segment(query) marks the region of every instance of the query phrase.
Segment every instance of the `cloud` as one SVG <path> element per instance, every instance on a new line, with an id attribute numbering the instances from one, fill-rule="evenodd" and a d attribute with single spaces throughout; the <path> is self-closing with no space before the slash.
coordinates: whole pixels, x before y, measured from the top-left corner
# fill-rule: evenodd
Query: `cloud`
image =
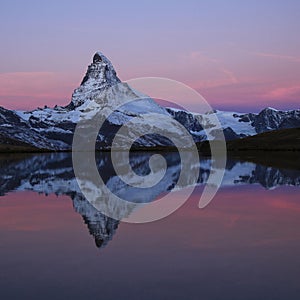
<path id="1" fill-rule="evenodd" d="M 272 207 L 280 209 L 284 209 L 289 210 L 295 212 L 300 212 L 300 205 L 299 203 L 291 202 L 285 200 L 279 199 L 274 199 L 270 204 Z"/>
<path id="2" fill-rule="evenodd" d="M 45 72 L 16 72 L 12 73 L 0 73 L 0 96 L 20 96 L 31 95 L 44 97 L 50 94 L 52 95 L 55 94 L 64 87 L 69 85 L 66 79 L 62 80 L 65 76 L 59 73 Z"/>
<path id="3" fill-rule="evenodd" d="M 13 72 L 11 73 L 0 73 L 0 105 L 11 108 L 34 108 L 38 105 L 42 105 L 66 104 L 70 98 L 72 91 L 77 84 L 70 74 L 47 72 Z"/>
<path id="4" fill-rule="evenodd" d="M 227 70 L 224 66 L 222 69 L 221 67 L 221 71 L 228 76 L 229 79 L 232 84 L 235 84 L 239 82 L 239 81 L 233 72 L 228 69 Z"/>
<path id="5" fill-rule="evenodd" d="M 214 58 L 200 51 L 193 51 L 184 56 L 185 61 L 190 65 L 190 68 L 198 68 L 199 72 L 196 77 L 200 78 L 196 82 L 191 83 L 198 88 L 212 88 L 221 86 L 237 84 L 239 81 L 237 77 L 232 70 L 228 69 L 222 61 Z"/>
<path id="6" fill-rule="evenodd" d="M 294 85 L 292 86 L 280 87 L 269 90 L 268 92 L 263 95 L 266 98 L 276 99 L 280 99 L 287 98 L 293 96 L 298 96 L 300 99 L 300 85 Z"/>
<path id="7" fill-rule="evenodd" d="M 269 58 L 274 59 L 286 60 L 287 61 L 300 63 L 300 58 L 292 56 L 287 55 L 283 55 L 271 53 L 257 52 L 252 53 L 256 56 Z"/>
<path id="8" fill-rule="evenodd" d="M 203 52 L 199 51 L 192 51 L 186 55 L 186 57 L 192 60 L 194 60 L 198 62 L 205 62 L 218 63 L 218 60 L 217 60 L 206 55 Z"/>

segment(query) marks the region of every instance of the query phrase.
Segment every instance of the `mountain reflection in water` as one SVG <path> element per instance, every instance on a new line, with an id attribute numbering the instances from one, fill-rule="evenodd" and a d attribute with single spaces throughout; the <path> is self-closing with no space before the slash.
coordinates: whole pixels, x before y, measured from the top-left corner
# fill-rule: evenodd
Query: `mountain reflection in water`
<path id="1" fill-rule="evenodd" d="M 50 153 L 46 154 L 22 154 L 0 155 L 0 197 L 12 191 L 31 191 L 45 194 L 68 195 L 72 200 L 75 211 L 81 215 L 90 233 L 94 237 L 96 246 L 100 248 L 106 245 L 112 238 L 118 227 L 119 221 L 113 219 L 102 214 L 84 197 L 80 190 L 73 172 L 71 153 Z M 154 200 L 174 187 L 179 177 L 181 168 L 179 154 L 175 152 L 161 154 L 165 157 L 167 164 L 167 170 L 161 181 L 151 188 L 140 189 L 134 188 L 124 183 L 116 174 L 113 169 L 109 153 L 98 153 L 95 158 L 99 172 L 106 186 L 116 195 L 130 202 L 141 202 L 146 203 Z M 300 171 L 280 169 L 272 167 L 268 167 L 248 162 L 237 161 L 230 159 L 227 164 L 222 186 L 233 186 L 251 184 L 258 184 L 267 189 L 272 189 L 282 185 L 300 186 Z M 131 154 L 130 163 L 133 170 L 140 176 L 149 174 L 149 159 L 153 153 L 136 152 Z M 202 157 L 200 163 L 200 172 L 197 185 L 204 185 L 210 173 L 211 161 L 208 157 Z M 125 217 L 131 213 L 130 205 L 121 207 L 121 215 Z M 101 192 L 101 188 L 93 182 L 85 182 L 88 186 Z M 194 184 L 193 178 L 186 178 L 186 186 Z M 109 200 L 109 196 L 104 193 L 102 197 L 104 202 Z M 125 153 L 120 152 L 120 159 L 118 163 L 122 164 L 122 157 Z"/>

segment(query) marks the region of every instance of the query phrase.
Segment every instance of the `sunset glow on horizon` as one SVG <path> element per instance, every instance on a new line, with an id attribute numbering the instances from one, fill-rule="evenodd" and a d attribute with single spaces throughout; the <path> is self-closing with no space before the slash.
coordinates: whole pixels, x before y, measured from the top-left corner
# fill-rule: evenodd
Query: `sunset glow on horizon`
<path id="1" fill-rule="evenodd" d="M 215 109 L 243 111 L 258 111 L 268 106 L 280 109 L 299 109 L 300 89 L 300 41 L 297 37 L 300 26 L 300 1 L 254 1 L 245 3 L 237 0 L 221 1 L 189 1 L 185 3 L 149 1 L 116 2 L 112 3 L 90 0 L 84 2 L 66 0 L 43 3 L 39 1 L 30 0 L 25 2 L 16 0 L 1 3 L 0 22 L 2 30 L 0 51 L 2 62 L 0 68 L 0 106 L 11 109 L 32 109 L 45 106 L 66 105 L 70 102 L 73 90 L 78 87 L 95 52 L 99 49 L 111 60 L 121 81 L 139 77 L 165 77 L 180 81 L 197 90 Z M 197 103 L 191 103 L 192 107 L 197 111 Z M 182 103 L 190 101 L 184 98 Z"/>

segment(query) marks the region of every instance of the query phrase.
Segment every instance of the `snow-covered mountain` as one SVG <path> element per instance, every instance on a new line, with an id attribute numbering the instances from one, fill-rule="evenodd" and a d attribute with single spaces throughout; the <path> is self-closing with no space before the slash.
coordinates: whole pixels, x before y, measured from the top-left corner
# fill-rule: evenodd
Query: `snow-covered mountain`
<path id="1" fill-rule="evenodd" d="M 210 119 L 211 112 L 202 115 L 172 108 L 164 108 L 147 96 L 133 89 L 127 84 L 120 81 L 112 64 L 101 52 L 97 52 L 82 81 L 80 85 L 74 92 L 70 103 L 64 107 L 60 106 L 39 108 L 32 111 L 13 111 L 0 107 L 0 145 L 10 147 L 11 145 L 58 151 L 71 149 L 74 131 L 77 123 L 82 119 L 87 120 L 92 119 L 99 110 L 107 119 L 98 137 L 97 148 L 109 148 L 113 138 L 118 129 L 134 117 L 137 121 L 137 125 L 143 136 L 136 141 L 135 147 L 171 146 L 170 140 L 158 134 L 148 134 L 159 129 L 164 129 L 180 141 L 181 131 L 178 121 L 188 130 L 196 142 L 216 138 L 216 131 L 215 126 L 211 124 Z M 300 110 L 288 111 L 278 111 L 269 107 L 257 114 L 251 113 L 239 113 L 215 111 L 222 125 L 226 139 L 229 140 L 257 134 L 266 131 L 287 128 L 300 127 Z M 145 116 L 150 113 L 162 114 L 162 118 L 155 120 L 154 124 L 150 124 Z M 127 98 L 139 100 L 122 105 Z M 171 117 L 175 120 L 170 123 L 164 116 Z M 203 126 L 208 130 L 208 134 L 204 133 Z M 129 130 L 128 135 L 135 134 Z M 125 142 L 127 135 L 123 135 Z M 115 111 L 116 106 L 121 106 Z"/>
<path id="2" fill-rule="evenodd" d="M 231 140 L 248 136 L 252 136 L 267 131 L 291 128 L 296 128 L 300 127 L 300 110 L 281 111 L 268 107 L 258 113 L 246 113 L 230 112 L 215 110 L 214 112 L 217 116 L 224 131 L 225 139 Z M 178 121 L 191 131 L 191 133 L 206 136 L 200 125 L 198 120 L 200 119 L 203 124 L 207 124 L 206 119 L 210 114 L 202 115 L 172 108 L 167 108 L 167 111 Z M 214 126 L 210 127 L 206 125 L 206 129 L 209 133 L 208 139 L 214 139 Z"/>

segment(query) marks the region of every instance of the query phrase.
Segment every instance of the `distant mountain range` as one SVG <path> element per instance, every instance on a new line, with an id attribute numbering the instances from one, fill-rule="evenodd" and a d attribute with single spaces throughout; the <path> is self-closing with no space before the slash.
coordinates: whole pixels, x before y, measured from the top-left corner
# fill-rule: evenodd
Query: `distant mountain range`
<path id="1" fill-rule="evenodd" d="M 145 136 L 141 137 L 135 144 L 136 147 L 148 148 L 170 146 L 170 141 L 159 135 L 146 134 L 151 131 L 145 120 L 145 115 L 150 112 L 170 116 L 174 119 L 174 125 L 172 129 L 168 124 L 164 123 L 163 117 L 157 121 L 157 127 L 173 131 L 176 135 L 177 129 L 177 121 L 188 130 L 196 142 L 215 139 L 216 135 L 216 126 L 209 126 L 210 114 L 216 113 L 223 128 L 225 137 L 227 141 L 246 137 L 269 131 L 300 127 L 300 110 L 281 111 L 271 108 L 267 108 L 258 113 L 244 113 L 217 111 L 199 114 L 173 108 L 165 108 L 156 103 L 153 99 L 134 90 L 128 84 L 123 84 L 120 91 L 118 84 L 122 82 L 117 76 L 112 63 L 101 53 L 97 51 L 80 85 L 73 93 L 71 102 L 65 107 L 60 106 L 39 108 L 31 111 L 10 110 L 0 107 L 0 151 L 69 151 L 72 147 L 73 134 L 77 123 L 81 118 L 88 119 L 94 116 L 94 110 L 111 111 L 103 129 L 99 134 L 96 146 L 99 149 L 109 149 L 115 133 L 120 127 L 134 117 L 138 117 L 140 128 L 144 128 Z M 123 103 L 117 103 L 119 93 L 129 95 L 133 98 L 144 98 L 119 107 L 117 111 L 113 111 L 114 106 Z M 200 124 L 205 124 L 206 133 Z M 106 95 L 109 88 L 110 94 Z"/>

